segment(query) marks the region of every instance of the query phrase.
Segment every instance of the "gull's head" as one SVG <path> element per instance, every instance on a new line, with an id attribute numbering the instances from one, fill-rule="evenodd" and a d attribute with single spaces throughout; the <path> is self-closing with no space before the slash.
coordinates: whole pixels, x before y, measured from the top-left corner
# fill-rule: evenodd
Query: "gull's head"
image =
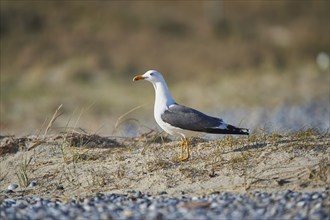
<path id="1" fill-rule="evenodd" d="M 154 70 L 150 70 L 148 71 L 142 75 L 138 75 L 133 78 L 133 81 L 144 80 L 145 80 L 149 81 L 153 83 L 160 82 L 164 81 L 163 76 L 158 71 Z"/>

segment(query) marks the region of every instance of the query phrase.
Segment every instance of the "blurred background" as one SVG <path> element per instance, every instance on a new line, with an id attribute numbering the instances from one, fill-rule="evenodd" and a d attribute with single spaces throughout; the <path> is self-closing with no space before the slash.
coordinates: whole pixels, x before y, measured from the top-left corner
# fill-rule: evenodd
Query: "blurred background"
<path id="1" fill-rule="evenodd" d="M 164 75 L 173 96 L 178 103 L 190 106 L 212 115 L 222 117 L 229 123 L 267 132 L 293 132 L 301 129 L 312 128 L 323 130 L 329 129 L 329 18 L 329 1 L 132 1 L 1 1 L 0 33 L 1 43 L 1 82 L 0 123 L 1 135 L 15 134 L 20 135 L 43 133 L 56 109 L 62 104 L 61 115 L 53 124 L 52 132 L 64 131 L 70 128 L 103 135 L 134 136 L 157 127 L 153 117 L 154 90 L 150 83 L 144 82 L 132 82 L 133 76 L 154 68 Z"/>

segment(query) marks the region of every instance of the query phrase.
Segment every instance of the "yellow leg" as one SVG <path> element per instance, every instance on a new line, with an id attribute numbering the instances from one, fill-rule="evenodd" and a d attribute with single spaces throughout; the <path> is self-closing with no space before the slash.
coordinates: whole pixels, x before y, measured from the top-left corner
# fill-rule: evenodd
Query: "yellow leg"
<path id="1" fill-rule="evenodd" d="M 181 149 L 181 154 L 179 158 L 180 161 L 185 161 L 189 160 L 190 156 L 190 150 L 189 143 L 188 139 L 184 138 L 182 138 Z M 187 153 L 186 152 L 186 157 L 183 157 L 183 150 L 186 149 Z"/>
<path id="2" fill-rule="evenodd" d="M 190 144 L 188 139 L 186 139 L 186 143 L 187 155 L 186 160 L 189 160 L 190 158 Z"/>
<path id="3" fill-rule="evenodd" d="M 183 158 L 183 152 L 185 144 L 183 137 L 181 140 L 180 151 L 179 161 L 180 160 L 184 159 Z"/>

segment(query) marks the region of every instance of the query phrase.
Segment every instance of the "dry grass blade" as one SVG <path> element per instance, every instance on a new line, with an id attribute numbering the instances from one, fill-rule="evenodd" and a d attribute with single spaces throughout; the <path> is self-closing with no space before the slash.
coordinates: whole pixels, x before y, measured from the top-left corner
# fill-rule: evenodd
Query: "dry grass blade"
<path id="1" fill-rule="evenodd" d="M 57 109 L 53 115 L 53 116 L 48 125 L 46 129 L 43 137 L 45 137 L 47 134 L 49 130 L 57 118 L 61 115 L 62 115 L 62 113 L 58 114 L 58 112 L 61 108 L 63 105 L 62 103 Z"/>
<path id="2" fill-rule="evenodd" d="M 158 140 L 160 137 L 163 142 L 162 133 L 164 132 L 156 132 L 156 133 L 152 139 L 147 142 L 143 148 L 142 152 L 141 150 L 141 155 L 145 155 L 145 152 L 149 146 L 156 142 L 157 138 Z M 152 130 L 151 132 L 147 133 L 147 135 L 150 134 L 156 130 Z"/>
<path id="3" fill-rule="evenodd" d="M 29 179 L 28 172 L 29 166 L 33 158 L 33 157 L 28 158 L 24 158 L 20 164 L 19 164 L 15 174 L 16 174 L 17 177 L 19 181 L 20 186 L 23 187 L 27 187 L 29 184 Z"/>
<path id="4" fill-rule="evenodd" d="M 118 118 L 114 126 L 113 132 L 112 132 L 113 134 L 117 131 L 118 127 L 121 123 L 122 119 L 129 114 L 140 108 L 144 106 L 145 104 L 144 105 L 140 105 L 133 108 L 122 115 Z"/>
<path id="5" fill-rule="evenodd" d="M 26 170 L 25 170 L 21 167 L 19 168 L 18 169 L 16 173 L 16 175 L 19 181 L 19 185 L 22 187 L 26 188 L 29 184 L 29 178 L 27 174 Z"/>
<path id="6" fill-rule="evenodd" d="M 71 133 L 74 133 L 76 128 L 77 128 L 78 123 L 82 115 L 88 111 L 95 103 L 90 104 L 85 110 L 84 108 L 82 109 L 81 110 L 77 119 L 73 128 L 72 129 Z M 86 133 L 84 130 L 82 131 L 85 133 Z"/>
<path id="7" fill-rule="evenodd" d="M 36 139 L 34 143 L 30 146 L 29 146 L 27 150 L 30 151 L 40 145 L 44 143 L 46 143 L 46 141 L 43 141 Z"/>

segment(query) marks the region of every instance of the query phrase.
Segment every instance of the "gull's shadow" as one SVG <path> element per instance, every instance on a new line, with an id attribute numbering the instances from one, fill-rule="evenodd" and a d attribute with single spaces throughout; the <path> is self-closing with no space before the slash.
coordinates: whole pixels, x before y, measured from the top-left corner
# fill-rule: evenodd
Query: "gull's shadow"
<path id="1" fill-rule="evenodd" d="M 295 143 L 301 141 L 313 141 L 313 139 L 312 138 L 304 139 L 299 139 L 295 138 L 297 139 L 281 139 L 273 142 L 269 142 L 249 144 L 234 150 L 232 151 L 236 152 L 240 152 L 250 150 L 260 149 L 266 147 L 267 145 L 269 146 L 281 144 L 286 144 Z"/>

